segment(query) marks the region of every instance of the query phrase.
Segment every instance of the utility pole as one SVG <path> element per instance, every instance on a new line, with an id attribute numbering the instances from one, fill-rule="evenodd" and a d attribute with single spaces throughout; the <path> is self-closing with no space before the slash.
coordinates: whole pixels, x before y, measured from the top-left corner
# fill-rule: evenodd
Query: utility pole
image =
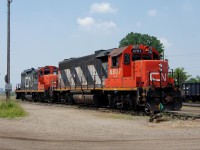
<path id="1" fill-rule="evenodd" d="M 8 87 L 10 87 L 10 5 L 12 2 L 12 0 L 7 0 L 8 13 L 7 20 L 7 72 L 6 79 Z M 6 94 L 6 100 L 10 99 L 10 90 L 12 89 L 8 88 Z"/>

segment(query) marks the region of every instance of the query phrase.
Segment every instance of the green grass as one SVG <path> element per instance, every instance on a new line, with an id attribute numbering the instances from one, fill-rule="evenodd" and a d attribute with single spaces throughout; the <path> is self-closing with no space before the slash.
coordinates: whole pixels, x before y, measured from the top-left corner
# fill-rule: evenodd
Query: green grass
<path id="1" fill-rule="evenodd" d="M 1 100 L 0 103 L 0 118 L 14 118 L 23 117 L 27 115 L 27 114 L 24 109 L 20 106 L 21 105 L 14 100 L 10 100 L 6 101 L 5 100 Z"/>

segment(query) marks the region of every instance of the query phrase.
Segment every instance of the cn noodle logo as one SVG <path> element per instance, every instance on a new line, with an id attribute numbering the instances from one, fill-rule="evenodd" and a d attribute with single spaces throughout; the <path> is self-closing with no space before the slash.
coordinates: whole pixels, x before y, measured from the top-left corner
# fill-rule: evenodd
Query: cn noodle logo
<path id="1" fill-rule="evenodd" d="M 150 75 L 150 81 L 155 81 L 160 82 L 160 78 L 162 82 L 163 81 L 167 81 L 167 74 L 165 73 L 161 73 L 161 79 L 160 77 L 160 73 L 158 72 L 151 72 Z"/>
<path id="2" fill-rule="evenodd" d="M 31 87 L 33 87 L 33 75 L 32 77 L 28 76 L 29 77 L 25 77 L 25 86 L 26 88 Z"/>

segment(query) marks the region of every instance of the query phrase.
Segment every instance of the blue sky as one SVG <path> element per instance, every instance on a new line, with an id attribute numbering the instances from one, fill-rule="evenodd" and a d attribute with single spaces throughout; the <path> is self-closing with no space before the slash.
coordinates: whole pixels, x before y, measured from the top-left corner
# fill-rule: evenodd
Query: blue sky
<path id="1" fill-rule="evenodd" d="M 35 68 L 47 65 L 53 65 L 58 66 L 58 62 L 70 57 L 78 57 L 91 54 L 96 50 L 113 48 L 119 46 L 119 41 L 130 32 L 137 32 L 158 37 L 165 46 L 165 57 L 169 60 L 170 68 L 184 67 L 186 71 L 194 77 L 200 74 L 199 63 L 200 51 L 199 45 L 200 39 L 200 14 L 199 10 L 200 4 L 200 0 L 150 0 L 152 1 L 142 0 L 138 1 L 134 0 L 106 0 L 102 1 L 98 0 L 24 0 L 14 0 L 11 4 L 11 82 L 14 86 L 20 82 L 20 75 L 23 70 L 33 67 Z M 4 77 L 6 73 L 6 65 L 7 13 L 7 0 L 1 0 L 0 3 L 0 87 L 5 87 Z"/>

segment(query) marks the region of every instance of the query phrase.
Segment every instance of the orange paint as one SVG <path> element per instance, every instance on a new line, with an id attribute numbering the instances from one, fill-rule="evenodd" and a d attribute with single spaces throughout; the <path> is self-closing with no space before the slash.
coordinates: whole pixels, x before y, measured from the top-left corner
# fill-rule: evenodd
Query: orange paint
<path id="1" fill-rule="evenodd" d="M 52 87 L 57 88 L 58 78 L 57 76 L 58 72 L 58 68 L 54 66 L 47 66 L 40 68 L 38 71 L 38 89 L 41 90 L 47 90 Z"/>
<path id="2" fill-rule="evenodd" d="M 159 53 L 153 48 L 149 48 L 151 47 L 141 45 L 137 46 L 131 46 L 133 45 L 122 48 L 116 49 L 111 52 L 108 57 L 108 77 L 105 81 L 105 87 L 108 88 L 129 88 L 146 87 L 150 86 L 159 87 L 160 85 L 160 79 L 161 81 L 161 86 L 164 87 L 169 85 L 169 84 L 173 85 L 174 80 L 173 79 L 168 77 L 168 62 L 159 59 Z"/>

